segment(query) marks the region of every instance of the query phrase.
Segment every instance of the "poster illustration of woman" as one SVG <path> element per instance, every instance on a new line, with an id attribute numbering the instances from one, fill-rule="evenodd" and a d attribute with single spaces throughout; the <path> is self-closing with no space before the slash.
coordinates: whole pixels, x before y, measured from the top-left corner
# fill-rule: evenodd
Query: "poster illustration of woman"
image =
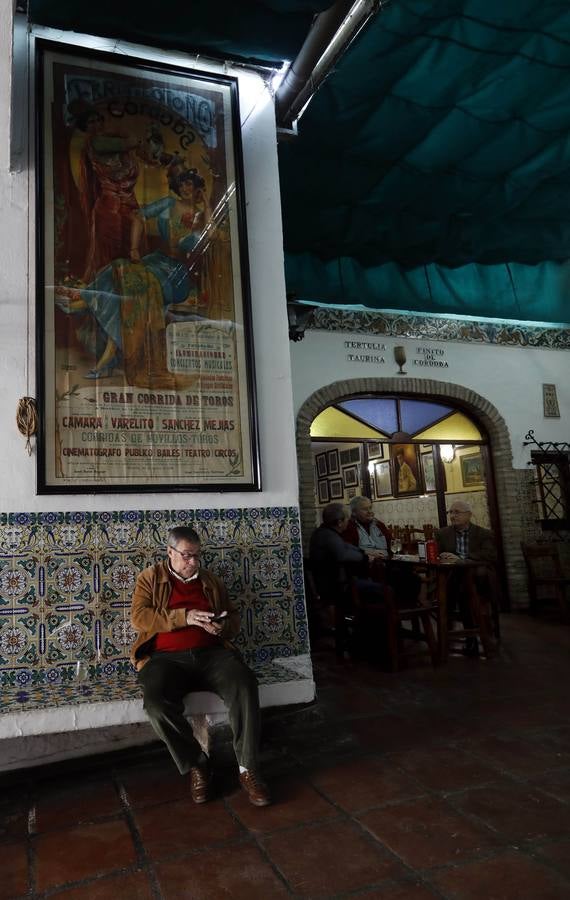
<path id="1" fill-rule="evenodd" d="M 418 462 L 418 453 L 417 446 L 413 444 L 396 444 L 391 447 L 391 454 L 394 476 L 394 492 L 395 496 L 399 496 L 419 493 L 421 488 L 421 479 Z"/>
<path id="2" fill-rule="evenodd" d="M 251 352 L 247 313 L 248 287 L 242 265 L 244 240 L 238 131 L 234 127 L 237 98 L 232 79 L 130 65 L 107 54 L 84 55 L 39 42 L 44 88 L 40 113 L 44 133 L 43 176 L 43 243 L 46 410 L 45 463 L 39 474 L 51 488 L 73 484 L 80 487 L 176 485 L 188 489 L 251 483 L 256 480 L 253 388 L 249 362 Z M 95 427 L 98 437 L 86 437 Z"/>

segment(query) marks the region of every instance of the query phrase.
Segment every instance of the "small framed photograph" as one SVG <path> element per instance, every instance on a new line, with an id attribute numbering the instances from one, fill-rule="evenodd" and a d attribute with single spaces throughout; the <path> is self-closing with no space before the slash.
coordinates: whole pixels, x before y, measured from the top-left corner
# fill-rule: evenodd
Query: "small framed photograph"
<path id="1" fill-rule="evenodd" d="M 383 459 L 384 453 L 383 444 L 380 442 L 370 442 L 367 444 L 368 456 L 369 460 Z"/>
<path id="2" fill-rule="evenodd" d="M 464 455 L 460 457 L 460 462 L 463 487 L 470 487 L 480 485 L 484 483 L 484 478 L 483 461 L 480 452 L 477 452 Z"/>
<path id="3" fill-rule="evenodd" d="M 325 452 L 316 455 L 315 459 L 318 478 L 326 477 L 328 473 L 327 464 L 327 453 Z"/>
<path id="4" fill-rule="evenodd" d="M 328 451 L 327 455 L 328 475 L 338 475 L 340 472 L 339 453 L 337 449 L 332 450 Z"/>
<path id="5" fill-rule="evenodd" d="M 345 487 L 354 487 L 358 485 L 358 466 L 354 464 L 343 468 L 343 482 Z"/>
<path id="6" fill-rule="evenodd" d="M 320 504 L 326 504 L 330 501 L 329 484 L 327 480 L 320 480 L 318 483 L 318 499 Z"/>
<path id="7" fill-rule="evenodd" d="M 379 498 L 387 496 L 392 496 L 392 491 L 390 471 L 390 464 L 388 460 L 375 463 L 374 468 L 374 485 L 376 497 Z"/>
<path id="8" fill-rule="evenodd" d="M 343 449 L 345 450 L 340 450 L 339 454 L 340 462 L 342 466 L 348 465 L 350 462 L 350 449 Z"/>
<path id="9" fill-rule="evenodd" d="M 360 462 L 360 447 L 356 446 L 349 450 L 349 461 L 352 462 L 356 462 L 356 463 Z"/>
<path id="10" fill-rule="evenodd" d="M 421 465 L 426 493 L 433 492 L 436 490 L 435 477 L 434 463 L 432 451 L 420 453 Z"/>
<path id="11" fill-rule="evenodd" d="M 347 496 L 349 500 L 356 496 L 357 494 L 356 488 L 348 488 L 346 492 Z"/>
<path id="12" fill-rule="evenodd" d="M 343 498 L 344 494 L 343 482 L 342 478 L 338 478 L 330 480 L 329 484 L 330 500 L 338 500 Z"/>

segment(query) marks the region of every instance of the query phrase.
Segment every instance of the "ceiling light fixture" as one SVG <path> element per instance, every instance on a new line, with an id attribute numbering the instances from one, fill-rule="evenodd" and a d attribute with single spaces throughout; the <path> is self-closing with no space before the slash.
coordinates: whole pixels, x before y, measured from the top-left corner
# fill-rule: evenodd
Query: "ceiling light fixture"
<path id="1" fill-rule="evenodd" d="M 455 449 L 453 445 L 449 444 L 441 444 L 440 447 L 440 452 L 441 458 L 444 463 L 450 463 L 454 461 L 455 455 Z"/>

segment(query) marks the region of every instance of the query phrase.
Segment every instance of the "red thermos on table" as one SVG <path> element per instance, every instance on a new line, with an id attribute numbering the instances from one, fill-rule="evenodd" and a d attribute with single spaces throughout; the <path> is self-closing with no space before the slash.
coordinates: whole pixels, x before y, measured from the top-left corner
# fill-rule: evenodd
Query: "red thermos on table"
<path id="1" fill-rule="evenodd" d="M 438 557 L 438 546 L 436 540 L 430 540 L 426 542 L 426 557 L 428 562 L 435 562 Z"/>

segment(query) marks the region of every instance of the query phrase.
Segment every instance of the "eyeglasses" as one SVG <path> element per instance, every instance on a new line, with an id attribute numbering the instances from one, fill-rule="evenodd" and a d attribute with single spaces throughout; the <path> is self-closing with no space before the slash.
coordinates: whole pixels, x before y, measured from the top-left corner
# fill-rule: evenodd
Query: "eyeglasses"
<path id="1" fill-rule="evenodd" d="M 201 554 L 192 553 L 179 551 L 176 547 L 169 547 L 180 555 L 185 561 L 189 561 L 192 559 L 196 560 L 198 563 L 201 559 Z"/>

